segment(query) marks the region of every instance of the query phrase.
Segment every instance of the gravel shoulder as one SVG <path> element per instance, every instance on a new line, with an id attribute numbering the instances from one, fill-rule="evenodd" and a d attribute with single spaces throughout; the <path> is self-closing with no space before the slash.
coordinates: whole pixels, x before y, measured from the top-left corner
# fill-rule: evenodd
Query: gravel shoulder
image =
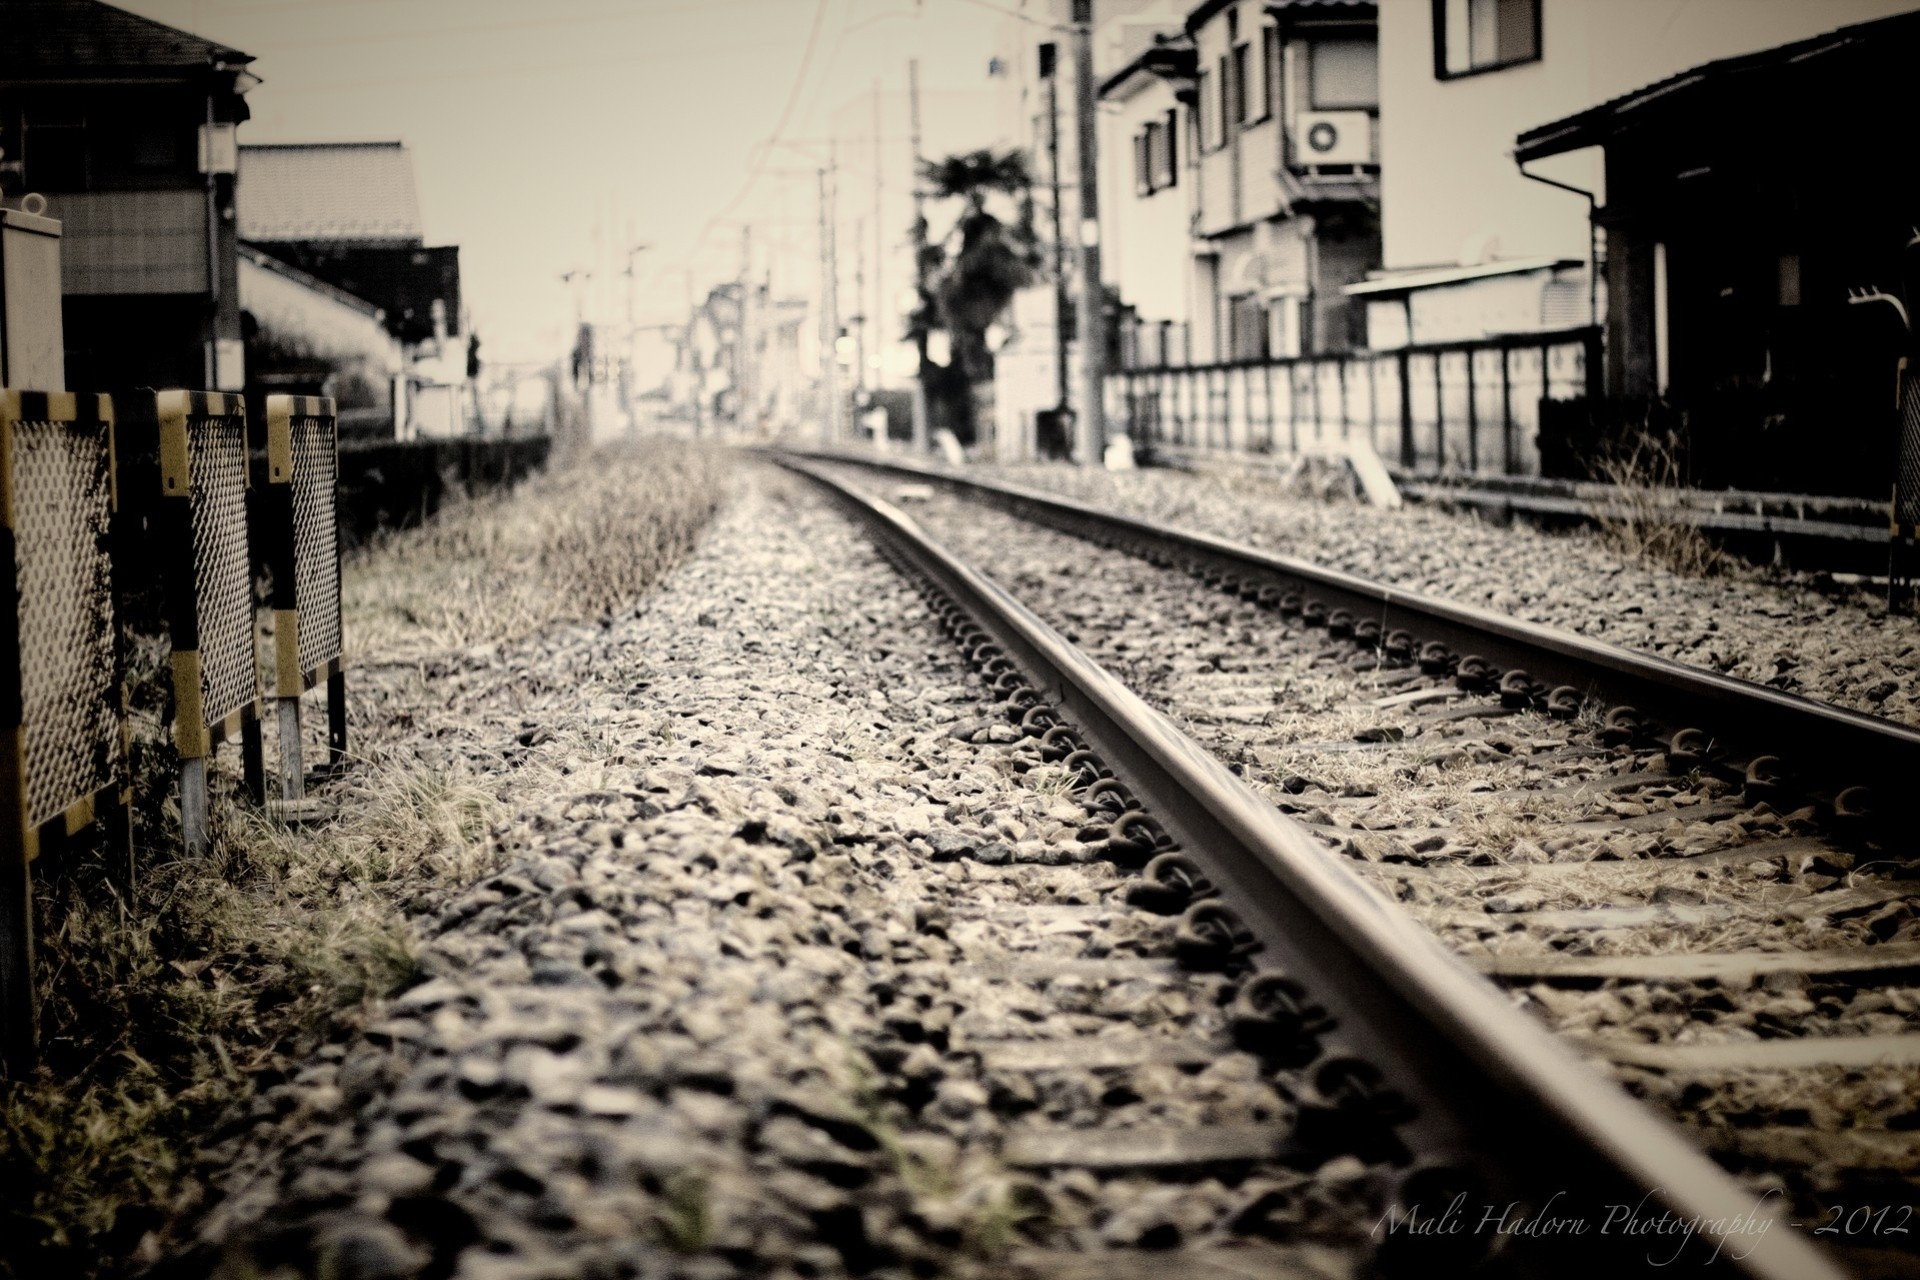
<path id="1" fill-rule="evenodd" d="M 1783 575 L 1735 562 L 1711 578 L 1687 577 L 1619 558 L 1593 531 L 1546 532 L 1521 524 L 1499 527 L 1474 516 L 1415 504 L 1388 513 L 1346 501 L 1299 497 L 1274 477 L 1195 474 L 1162 468 L 1117 473 L 1051 465 L 975 467 L 970 474 L 1029 486 L 1227 538 L 1427 594 L 1469 603 L 1908 724 L 1920 724 L 1920 618 L 1888 614 L 1884 601 L 1864 592 L 1823 590 L 1808 575 Z"/>

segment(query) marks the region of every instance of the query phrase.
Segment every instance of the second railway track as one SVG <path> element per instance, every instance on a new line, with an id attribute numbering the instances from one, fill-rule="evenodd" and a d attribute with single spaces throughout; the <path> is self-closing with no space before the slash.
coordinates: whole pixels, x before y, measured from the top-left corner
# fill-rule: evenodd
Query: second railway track
<path id="1" fill-rule="evenodd" d="M 1913 1262 L 1899 1218 L 1915 1198 L 1920 1047 L 1911 874 L 1896 824 L 1876 811 L 1920 739 L 1910 731 L 1711 677 L 1631 660 L 1587 643 L 1518 626 L 1474 636 L 1470 617 L 1399 596 L 1364 614 L 1351 607 L 1369 585 L 1343 581 L 1330 593 L 1204 538 L 1158 537 L 1150 527 L 1037 497 L 970 490 L 1003 510 L 918 488 L 925 475 L 906 470 L 915 516 L 1113 669 L 1471 963 L 1660 1109 L 1758 1195 L 1774 1197 L 1861 1273 L 1900 1272 Z M 1572 673 L 1565 688 L 1533 672 Z"/>

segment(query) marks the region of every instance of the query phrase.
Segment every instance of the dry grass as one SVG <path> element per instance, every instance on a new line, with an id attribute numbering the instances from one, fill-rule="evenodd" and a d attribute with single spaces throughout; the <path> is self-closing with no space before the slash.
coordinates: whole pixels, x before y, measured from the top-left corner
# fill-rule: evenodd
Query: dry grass
<path id="1" fill-rule="evenodd" d="M 426 528 L 383 539 L 354 560 L 344 607 L 356 650 L 389 660 L 524 636 L 558 621 L 599 619 L 636 598 L 687 551 L 717 503 L 725 461 L 715 451 L 666 444 L 597 454 L 572 467 L 537 477 L 512 495 L 493 495 L 448 509 Z"/>
<path id="2" fill-rule="evenodd" d="M 1646 432 L 1636 435 L 1630 443 L 1608 453 L 1596 463 L 1602 480 L 1614 486 L 1616 491 L 1594 509 L 1602 541 L 1619 555 L 1685 576 L 1708 577 L 1722 568 L 1723 552 L 1699 527 L 1686 519 L 1682 506 L 1683 468 L 1675 439 Z"/>
<path id="3" fill-rule="evenodd" d="M 101 863 L 78 857 L 42 871 L 38 906 L 44 1066 L 37 1078 L 0 1088 L 0 1278 L 123 1276 L 159 1256 L 205 1195 L 199 1152 L 258 1090 L 283 1078 L 322 1040 L 348 1034 L 370 1004 L 409 981 L 416 965 L 409 914 L 486 871 L 496 858 L 489 832 L 505 817 L 494 780 L 451 768 L 425 768 L 410 745 L 451 714 L 416 688 L 419 705 L 382 704 L 397 722 L 356 729 L 361 758 L 326 790 L 338 818 L 296 831 L 282 828 L 217 792 L 212 854 L 202 861 L 178 859 L 178 817 L 169 795 L 172 761 L 160 718 L 165 645 L 143 639 L 130 652 L 141 882 L 130 905 L 108 890 Z M 423 528 L 386 539 L 347 566 L 347 635 L 353 654 L 368 658 L 423 657 L 454 648 L 509 641 L 555 623 L 599 619 L 627 605 L 682 558 L 720 500 L 726 462 L 713 452 L 665 442 L 626 453 L 593 455 L 514 492 L 458 506 Z"/>

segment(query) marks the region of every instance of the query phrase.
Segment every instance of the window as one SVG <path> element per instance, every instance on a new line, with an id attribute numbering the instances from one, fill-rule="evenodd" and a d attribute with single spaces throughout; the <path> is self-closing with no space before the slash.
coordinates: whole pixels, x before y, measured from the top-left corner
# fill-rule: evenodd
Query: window
<path id="1" fill-rule="evenodd" d="M 1261 97 L 1264 113 L 1274 117 L 1280 114 L 1279 98 L 1281 57 L 1280 33 L 1277 26 L 1269 25 L 1262 28 L 1262 40 L 1261 69 L 1264 82 Z"/>
<path id="2" fill-rule="evenodd" d="M 1216 150 L 1224 143 L 1224 135 L 1218 77 L 1210 71 L 1203 70 L 1198 73 L 1196 85 L 1196 107 L 1200 149 L 1204 152 Z"/>
<path id="3" fill-rule="evenodd" d="M 1175 148 L 1176 112 L 1168 111 L 1164 119 L 1150 122 L 1134 138 L 1134 157 L 1137 194 L 1144 197 L 1176 185 L 1177 177 Z"/>
<path id="4" fill-rule="evenodd" d="M 1379 106 L 1377 48 L 1375 41 L 1362 39 L 1329 39 L 1316 41 L 1308 46 L 1308 72 L 1311 103 L 1314 110 L 1375 109 Z"/>
<path id="5" fill-rule="evenodd" d="M 1234 110 L 1235 88 L 1231 54 L 1218 58 L 1216 78 L 1220 102 L 1216 105 L 1215 118 L 1217 131 L 1214 146 L 1225 146 L 1228 139 L 1228 124 L 1239 120 Z"/>
<path id="6" fill-rule="evenodd" d="M 1246 124 L 1250 118 L 1250 100 L 1248 79 L 1249 65 L 1249 45 L 1242 43 L 1234 46 L 1230 53 L 1228 85 L 1229 89 L 1229 117 L 1235 124 Z"/>
<path id="7" fill-rule="evenodd" d="M 1178 161 L 1176 139 L 1178 119 L 1177 111 L 1169 109 L 1164 120 L 1155 125 L 1149 132 L 1150 148 L 1149 156 L 1152 184 L 1155 190 L 1170 188 L 1177 185 Z"/>
<path id="8" fill-rule="evenodd" d="M 1445 80 L 1538 60 L 1541 56 L 1541 0 L 1433 0 L 1436 76 Z"/>

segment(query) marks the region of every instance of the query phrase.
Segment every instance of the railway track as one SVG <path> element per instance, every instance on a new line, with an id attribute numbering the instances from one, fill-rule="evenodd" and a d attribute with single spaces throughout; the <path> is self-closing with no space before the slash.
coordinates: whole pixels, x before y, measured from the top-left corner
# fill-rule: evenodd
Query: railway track
<path id="1" fill-rule="evenodd" d="M 1251 1051 L 1263 1074 L 1299 1111 L 1271 1132 L 1155 1131 L 1063 1134 L 1046 1158 L 1081 1168 L 1149 1163 L 1149 1145 L 1206 1165 L 1205 1152 L 1263 1158 L 1300 1169 L 1368 1167 L 1375 1198 L 1360 1244 L 1367 1265 L 1414 1269 L 1482 1262 L 1517 1275 L 1566 1270 L 1619 1275 L 1674 1256 L 1779 1276 L 1840 1274 L 1800 1230 L 1756 1225 L 1780 1198 L 1729 1177 L 1684 1136 L 1600 1076 L 1427 935 L 1385 905 L 1378 888 L 1395 886 L 1367 868 L 1388 865 L 1437 880 L 1442 857 L 1329 859 L 1326 847 L 1365 849 L 1368 827 L 1338 835 L 1340 803 L 1383 799 L 1354 783 L 1337 796 L 1218 728 L 1249 718 L 1245 699 L 1263 687 L 1262 721 L 1276 709 L 1270 670 L 1233 669 L 1219 654 L 1155 653 L 1138 619 L 1196 608 L 1193 584 L 1109 550 L 1068 560 L 1054 591 L 1015 568 L 1006 580 L 1038 613 L 921 533 L 897 511 L 820 468 L 787 460 L 830 488 L 900 566 L 926 586 L 933 609 L 1039 753 L 1076 774 L 1078 799 L 1106 818 L 1088 832 L 1108 860 L 1138 875 L 1089 909 L 1164 915 L 1181 963 L 1223 973 L 1226 1042 L 1198 1037 L 1181 1046 L 1113 1031 L 1017 1052 L 998 1067 L 1138 1068 L 1171 1055 Z M 1035 554 L 1050 534 L 967 505 L 947 510 L 922 491 L 917 509 L 969 556 Z M 1191 631 L 1212 651 L 1271 621 L 1282 602 L 1241 577 L 1229 602 L 1210 595 Z M 1067 640 L 1062 631 L 1148 647 L 1147 698 L 1199 731 L 1190 738 Z M 1555 748 L 1587 787 L 1595 760 L 1650 777 L 1646 751 L 1600 743 L 1626 732 L 1624 715 L 1569 729 L 1596 740 Z M 1444 672 L 1422 671 L 1414 654 L 1389 676 L 1394 709 L 1452 702 Z M 1354 656 L 1380 647 L 1298 623 L 1287 630 L 1314 636 L 1313 658 L 1355 686 L 1365 678 Z M 1355 743 L 1349 730 L 1326 751 L 1380 765 L 1409 741 L 1404 732 Z M 1167 598 L 1140 597 L 1115 560 L 1166 580 Z M 1286 731 L 1264 745 L 1311 751 L 1312 737 Z M 1450 707 L 1441 723 L 1484 726 L 1488 718 Z M 1241 714 L 1196 718 L 1194 697 Z M 1114 978 L 1089 957 L 1083 979 L 1096 984 Z M 1039 1158 L 1015 1141 L 1007 1149 L 1014 1164 Z M 1503 720 L 1533 713 L 1493 701 Z M 1415 841 L 1432 855 L 1447 845 Z"/>

